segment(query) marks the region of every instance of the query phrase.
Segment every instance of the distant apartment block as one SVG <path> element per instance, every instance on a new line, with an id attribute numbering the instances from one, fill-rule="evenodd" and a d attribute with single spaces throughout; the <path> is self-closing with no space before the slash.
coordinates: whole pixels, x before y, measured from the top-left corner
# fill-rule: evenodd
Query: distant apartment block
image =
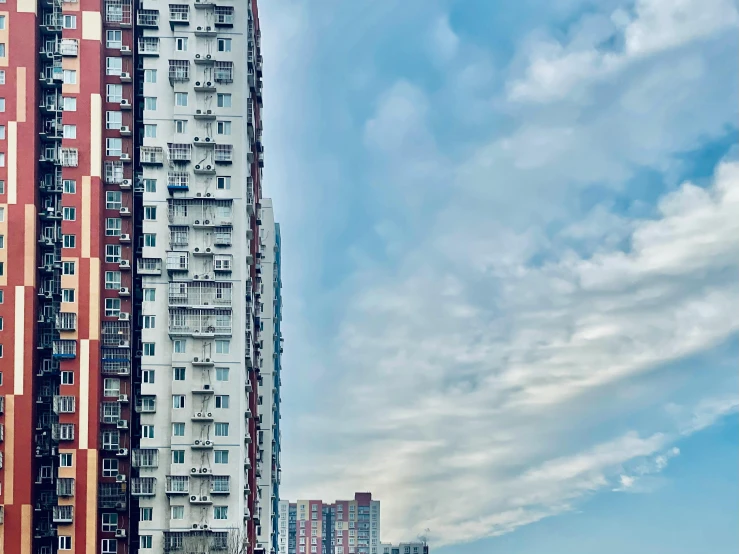
<path id="1" fill-rule="evenodd" d="M 427 544 L 423 542 L 410 542 L 406 543 L 393 544 L 389 543 L 381 543 L 381 549 L 378 554 L 429 554 L 429 548 Z"/>
<path id="2" fill-rule="evenodd" d="M 328 504 L 320 500 L 299 500 L 294 503 L 279 501 L 279 531 L 278 554 L 382 554 L 380 543 L 380 501 L 372 499 L 371 493 L 355 493 L 354 500 L 341 500 Z"/>

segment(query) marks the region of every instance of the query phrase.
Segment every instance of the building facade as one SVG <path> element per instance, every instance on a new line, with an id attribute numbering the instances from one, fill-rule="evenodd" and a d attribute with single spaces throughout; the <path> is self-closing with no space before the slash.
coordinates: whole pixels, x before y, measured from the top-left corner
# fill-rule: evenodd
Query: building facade
<path id="1" fill-rule="evenodd" d="M 279 505 L 280 521 L 279 554 L 381 554 L 380 545 L 380 502 L 372 499 L 371 493 L 355 493 L 354 500 L 340 500 L 330 504 L 325 504 L 319 500 L 299 500 L 294 503 L 282 500 Z M 286 522 L 283 515 L 287 515 Z"/>
<path id="2" fill-rule="evenodd" d="M 256 0 L 15 0 L 0 3 L 0 552 L 27 554 L 78 553 L 123 554 L 223 550 L 240 553 L 278 550 L 280 317 L 279 234 L 270 203 L 262 200 L 261 77 L 260 31 Z"/>
<path id="3" fill-rule="evenodd" d="M 381 547 L 380 554 L 429 554 L 429 548 L 426 542 L 411 542 L 407 543 L 401 543 L 397 544 L 387 543 L 381 543 Z"/>

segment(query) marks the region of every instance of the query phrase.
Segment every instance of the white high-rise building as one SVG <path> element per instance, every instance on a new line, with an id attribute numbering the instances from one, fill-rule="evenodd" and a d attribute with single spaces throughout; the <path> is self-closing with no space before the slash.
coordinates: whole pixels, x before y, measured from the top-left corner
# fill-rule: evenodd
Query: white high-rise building
<path id="1" fill-rule="evenodd" d="M 142 277 L 142 377 L 140 401 L 141 443 L 132 458 L 141 475 L 131 480 L 132 494 L 139 496 L 139 535 L 149 537 L 154 552 L 199 551 L 199 540 L 211 545 L 238 538 L 253 542 L 269 536 L 270 494 L 260 488 L 272 469 L 256 449 L 256 395 L 273 397 L 261 390 L 272 385 L 272 335 L 260 321 L 260 288 L 272 290 L 272 271 L 264 273 L 264 240 L 274 242 L 274 222 L 262 238 L 264 208 L 259 205 L 262 156 L 259 110 L 261 99 L 259 36 L 250 1 L 201 0 L 164 4 L 156 0 L 143 0 L 137 14 L 139 36 L 137 50 L 143 76 L 141 88 L 142 141 L 139 153 L 143 216 L 138 272 Z"/>

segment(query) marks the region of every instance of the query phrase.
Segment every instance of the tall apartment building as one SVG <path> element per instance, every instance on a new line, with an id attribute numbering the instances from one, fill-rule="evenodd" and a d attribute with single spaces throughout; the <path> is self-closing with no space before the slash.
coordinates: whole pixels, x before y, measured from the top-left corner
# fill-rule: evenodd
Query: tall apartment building
<path id="1" fill-rule="evenodd" d="M 280 501 L 278 509 L 280 513 L 280 534 L 278 548 L 279 554 L 382 554 L 380 547 L 380 502 L 372 499 L 371 493 L 355 493 L 354 500 L 339 500 L 331 504 L 325 504 L 319 500 L 299 500 L 294 503 Z"/>
<path id="2" fill-rule="evenodd" d="M 260 552 L 277 545 L 275 507 L 279 482 L 279 357 L 282 348 L 279 327 L 279 238 L 270 207 L 262 206 L 261 83 L 260 33 L 255 0 L 13 0 L 0 3 L 0 552 L 25 554 L 80 553 L 118 554 L 207 551 Z"/>
<path id="3" fill-rule="evenodd" d="M 261 501 L 262 513 L 262 524 L 258 531 L 257 541 L 259 546 L 266 552 L 276 553 L 278 548 L 279 486 L 281 474 L 280 451 L 280 383 L 282 340 L 280 327 L 281 315 L 281 262 L 279 225 L 275 223 L 271 199 L 263 198 L 262 203 L 260 256 L 259 261 L 264 278 L 259 286 L 262 300 L 258 300 L 260 320 L 264 338 L 259 341 L 264 363 L 260 370 L 261 379 L 258 388 L 258 461 L 264 465 L 258 480 L 258 497 Z"/>

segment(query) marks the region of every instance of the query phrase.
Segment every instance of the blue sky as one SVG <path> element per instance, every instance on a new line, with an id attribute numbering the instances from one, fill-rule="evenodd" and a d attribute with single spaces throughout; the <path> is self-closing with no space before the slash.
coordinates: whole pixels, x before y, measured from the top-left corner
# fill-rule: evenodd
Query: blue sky
<path id="1" fill-rule="evenodd" d="M 271 0 L 260 4 L 265 62 L 265 183 L 282 226 L 286 342 L 283 385 L 283 498 L 345 498 L 357 490 L 371 490 L 383 503 L 383 539 L 408 540 L 427 528 L 440 554 L 547 551 L 554 553 L 631 552 L 683 554 L 736 552 L 739 542 L 736 531 L 737 391 L 739 168 L 737 161 L 737 9 L 734 0 L 404 0 Z"/>

